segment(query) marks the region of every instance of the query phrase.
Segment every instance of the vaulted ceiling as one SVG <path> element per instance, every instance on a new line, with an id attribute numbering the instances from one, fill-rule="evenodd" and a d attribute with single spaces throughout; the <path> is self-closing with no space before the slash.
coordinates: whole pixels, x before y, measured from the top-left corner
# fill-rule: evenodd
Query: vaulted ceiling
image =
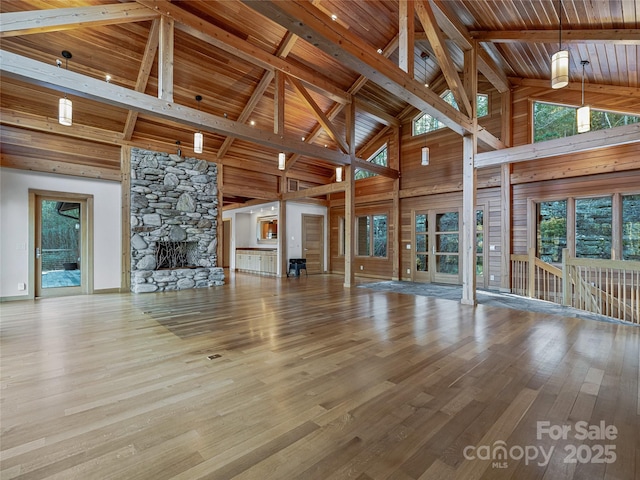
<path id="1" fill-rule="evenodd" d="M 499 92 L 520 84 L 549 84 L 551 55 L 558 50 L 560 21 L 562 25 L 562 42 L 570 51 L 570 81 L 579 87 L 582 73 L 581 60 L 589 60 L 584 79 L 588 87 L 637 92 L 640 85 L 640 2 L 633 0 L 446 0 L 418 1 L 411 21 L 402 20 L 400 1 L 315 0 L 311 2 L 241 1 L 89 0 L 3 0 L 0 4 L 1 51 L 55 67 L 57 58 L 63 60 L 62 68 L 102 82 L 103 96 L 122 95 L 111 87 L 125 87 L 157 98 L 170 79 L 172 104 L 187 108 L 164 115 L 150 102 L 142 108 L 126 107 L 127 102 L 81 94 L 74 89 L 35 79 L 28 81 L 2 67 L 2 124 L 80 137 L 109 144 L 126 144 L 172 152 L 178 141 L 184 154 L 191 154 L 193 130 L 206 114 L 204 159 L 222 163 L 230 177 L 247 181 L 225 191 L 225 203 L 241 202 L 261 195 L 250 188 L 255 175 L 272 175 L 277 186 L 276 158 L 281 146 L 289 141 L 287 175 L 312 185 L 330 182 L 345 150 L 350 100 L 355 99 L 355 155 L 366 159 L 375 149 L 380 132 L 426 107 L 432 108 L 433 98 L 451 86 L 451 70 L 463 76 L 465 52 L 478 40 L 478 70 Z M 68 90 L 74 101 L 74 126 L 62 127 L 55 123 L 60 90 Z M 404 67 L 427 92 L 407 96 L 398 88 L 413 91 L 388 65 L 401 63 L 406 58 L 412 63 Z M 3 155 L 23 148 L 17 143 L 2 142 Z M 402 53 L 406 35 L 413 36 L 413 52 Z M 65 49 L 73 54 L 66 64 L 61 52 Z M 51 70 L 40 68 L 43 78 L 54 76 Z M 337 153 L 331 160 L 320 149 Z M 171 57 L 161 57 L 171 45 Z M 378 70 L 394 78 L 377 77 Z M 399 25 L 413 25 L 410 33 Z M 316 150 L 293 144 L 314 145 Z M 445 111 L 446 118 L 459 118 Z"/>

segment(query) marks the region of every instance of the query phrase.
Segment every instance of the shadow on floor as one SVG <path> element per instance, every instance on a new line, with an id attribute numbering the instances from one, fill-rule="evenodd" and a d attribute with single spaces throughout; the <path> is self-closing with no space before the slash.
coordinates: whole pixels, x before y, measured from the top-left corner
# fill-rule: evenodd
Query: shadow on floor
<path id="1" fill-rule="evenodd" d="M 567 317 L 572 317 L 628 325 L 640 326 L 636 324 L 622 321 L 614 318 L 560 305 L 554 303 L 501 292 L 482 290 L 478 290 L 476 295 L 478 304 L 488 305 L 505 308 L 557 315 Z M 455 286 L 401 281 L 385 281 L 381 282 L 361 284 L 359 287 L 382 291 L 388 291 L 406 294 L 429 296 L 457 301 L 462 299 L 462 286 Z"/>

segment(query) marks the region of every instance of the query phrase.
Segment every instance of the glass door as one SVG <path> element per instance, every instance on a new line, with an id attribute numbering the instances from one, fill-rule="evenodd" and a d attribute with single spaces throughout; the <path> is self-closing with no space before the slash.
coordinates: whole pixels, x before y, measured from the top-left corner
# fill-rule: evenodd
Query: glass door
<path id="1" fill-rule="evenodd" d="M 439 283 L 461 284 L 459 265 L 459 211 L 435 211 L 433 215 L 434 239 L 432 246 L 432 250 L 434 269 L 432 280 Z"/>
<path id="2" fill-rule="evenodd" d="M 429 213 L 425 211 L 423 212 L 415 212 L 414 217 L 414 228 L 415 262 L 414 269 L 416 281 L 427 282 L 431 282 L 430 263 L 430 259 L 429 246 L 431 242 L 429 240 Z"/>
<path id="3" fill-rule="evenodd" d="M 76 199 L 52 198 L 37 195 L 36 210 L 35 254 L 36 292 L 37 297 L 68 295 L 84 293 L 84 276 L 86 275 L 84 252 L 85 233 L 86 229 L 83 219 L 85 215 L 85 202 Z"/>

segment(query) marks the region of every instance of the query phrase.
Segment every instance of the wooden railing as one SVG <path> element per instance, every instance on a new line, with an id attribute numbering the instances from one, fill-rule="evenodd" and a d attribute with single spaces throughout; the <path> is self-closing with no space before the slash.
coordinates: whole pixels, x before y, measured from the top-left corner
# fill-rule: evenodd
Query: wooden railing
<path id="1" fill-rule="evenodd" d="M 630 322 L 640 324 L 640 261 L 631 261 L 603 260 L 580 258 L 571 258 L 567 249 L 563 250 L 562 269 L 544 262 L 535 256 L 535 249 L 530 249 L 528 255 L 511 255 L 512 286 L 511 291 L 516 294 L 549 301 L 616 318 Z"/>

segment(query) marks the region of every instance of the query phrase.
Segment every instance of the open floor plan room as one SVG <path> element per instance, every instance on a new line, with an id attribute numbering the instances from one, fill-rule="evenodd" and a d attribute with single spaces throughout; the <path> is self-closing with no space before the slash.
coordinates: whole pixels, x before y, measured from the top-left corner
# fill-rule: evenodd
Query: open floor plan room
<path id="1" fill-rule="evenodd" d="M 639 379 L 640 329 L 636 326 L 563 317 L 480 305 L 472 307 L 450 300 L 343 286 L 343 276 L 317 275 L 292 279 L 236 274 L 222 287 L 141 295 L 117 294 L 65 297 L 2 304 L 2 398 L 1 479 L 323 479 L 611 479 L 638 479 L 640 432 Z"/>

